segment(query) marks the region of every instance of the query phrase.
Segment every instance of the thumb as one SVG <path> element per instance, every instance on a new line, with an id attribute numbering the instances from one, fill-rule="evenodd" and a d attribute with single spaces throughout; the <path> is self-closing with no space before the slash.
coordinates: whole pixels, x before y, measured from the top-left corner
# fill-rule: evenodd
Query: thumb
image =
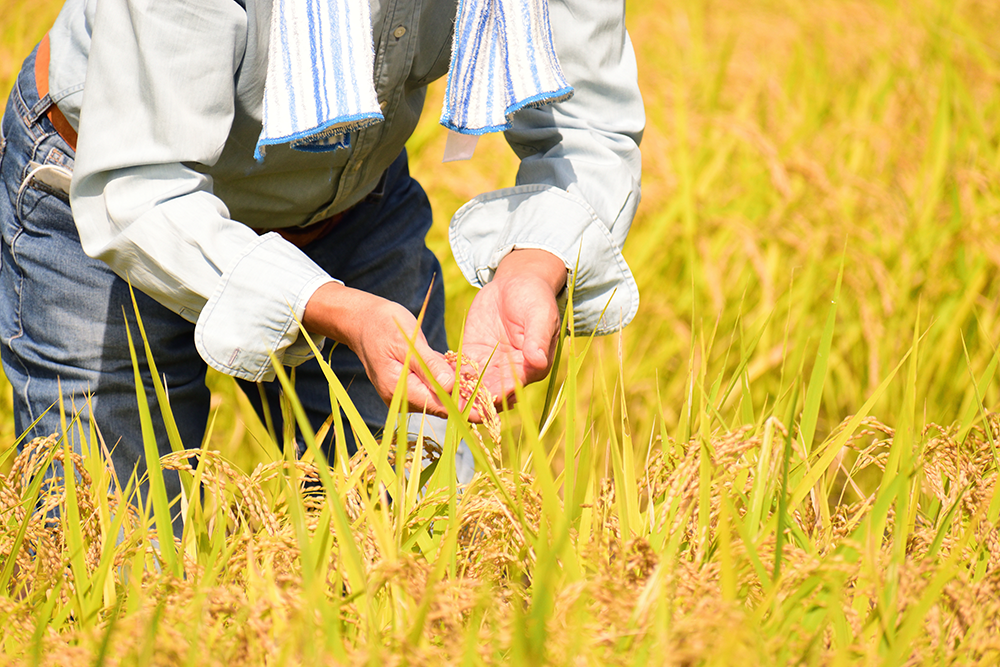
<path id="1" fill-rule="evenodd" d="M 534 320 L 526 332 L 522 352 L 525 362 L 534 369 L 541 370 L 547 370 L 551 364 L 553 354 L 558 338 L 558 323 L 554 326 L 547 326 L 544 321 Z"/>
<path id="2" fill-rule="evenodd" d="M 442 387 L 447 392 L 451 393 L 455 382 L 455 369 L 442 354 L 432 349 L 421 335 L 421 340 L 418 340 L 415 347 L 420 358 L 424 363 L 432 376 Z M 424 369 L 415 358 L 411 363 L 414 372 L 430 387 L 431 383 Z"/>
<path id="3" fill-rule="evenodd" d="M 425 361 L 434 378 L 442 387 L 447 392 L 451 392 L 455 383 L 455 369 L 442 355 L 428 348 L 432 356 L 428 358 L 425 357 Z"/>

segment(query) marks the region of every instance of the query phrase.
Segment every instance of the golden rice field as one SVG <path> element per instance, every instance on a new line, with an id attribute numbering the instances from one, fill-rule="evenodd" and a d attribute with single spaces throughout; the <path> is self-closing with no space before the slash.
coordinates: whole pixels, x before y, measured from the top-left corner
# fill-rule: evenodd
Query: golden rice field
<path id="1" fill-rule="evenodd" d="M 23 665 L 540 665 L 955 665 L 1000 663 L 1000 415 L 1000 353 L 1000 47 L 1000 5 L 982 0 L 847 1 L 633 0 L 627 8 L 647 110 L 642 207 L 624 251 L 643 294 L 639 315 L 622 334 L 599 340 L 567 336 L 552 381 L 530 387 L 494 433 L 454 419 L 442 444 L 418 439 L 404 452 L 362 433 L 360 454 L 326 467 L 315 454 L 289 461 L 227 377 L 213 376 L 215 426 L 205 443 L 184 443 L 152 469 L 154 491 L 137 506 L 109 479 L 97 437 L 82 455 L 65 450 L 58 435 L 15 448 L 8 386 L 0 394 L 0 664 Z M 449 333 L 455 346 L 471 295 L 447 249 L 446 220 L 478 192 L 511 184 L 516 163 L 500 138 L 483 139 L 472 162 L 440 164 L 444 140 L 433 102 L 410 144 L 412 170 L 430 192 L 438 221 L 430 238 L 443 263 L 449 298 Z M 0 88 L 8 90 L 18 64 L 57 12 L 59 3 L 0 0 Z M 176 541 L 159 518 L 171 510 L 155 482 L 162 469 L 182 470 L 186 532 Z M 454 483 L 453 455 L 459 438 L 472 444 L 479 472 L 468 488 Z M 78 472 L 45 484 L 36 472 L 63 460 Z"/>

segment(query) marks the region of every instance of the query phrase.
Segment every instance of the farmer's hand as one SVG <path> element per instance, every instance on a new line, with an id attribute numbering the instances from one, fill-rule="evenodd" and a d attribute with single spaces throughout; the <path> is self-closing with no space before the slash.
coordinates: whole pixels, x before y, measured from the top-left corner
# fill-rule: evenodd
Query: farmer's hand
<path id="1" fill-rule="evenodd" d="M 500 263 L 491 282 L 481 289 L 473 301 L 465 325 L 463 352 L 477 363 L 482 371 L 492 352 L 493 357 L 483 374 L 483 384 L 496 397 L 498 405 L 504 397 L 511 398 L 516 382 L 524 385 L 543 379 L 550 369 L 558 340 L 560 316 L 555 297 L 566 284 L 567 272 L 562 260 L 547 251 L 535 249 L 519 249 L 511 252 Z"/>
<path id="2" fill-rule="evenodd" d="M 445 390 L 450 392 L 454 384 L 454 369 L 441 354 L 430 348 L 413 315 L 401 305 L 378 296 L 331 282 L 320 287 L 307 303 L 302 322 L 305 330 L 325 336 L 348 346 L 361 360 L 368 376 L 382 399 L 389 404 L 400 376 L 404 371 L 407 376 L 407 396 L 411 410 L 446 417 L 447 413 L 416 359 L 412 359 L 408 369 L 404 367 L 408 346 L 407 338 L 417 333 L 415 344 L 416 351 Z"/>

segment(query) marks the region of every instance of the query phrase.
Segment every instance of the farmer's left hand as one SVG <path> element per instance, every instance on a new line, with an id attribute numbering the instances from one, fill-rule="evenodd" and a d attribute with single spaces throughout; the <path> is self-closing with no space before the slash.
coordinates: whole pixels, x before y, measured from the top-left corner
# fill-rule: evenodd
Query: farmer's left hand
<path id="1" fill-rule="evenodd" d="M 543 379 L 550 369 L 558 340 L 560 316 L 555 297 L 565 286 L 567 273 L 564 263 L 552 253 L 536 249 L 519 249 L 511 252 L 500 262 L 492 281 L 482 288 L 473 301 L 466 321 L 463 352 L 483 369 L 492 353 L 492 359 L 483 373 L 483 385 L 495 396 L 498 407 L 504 397 L 512 398 L 515 382 L 525 385 Z"/>

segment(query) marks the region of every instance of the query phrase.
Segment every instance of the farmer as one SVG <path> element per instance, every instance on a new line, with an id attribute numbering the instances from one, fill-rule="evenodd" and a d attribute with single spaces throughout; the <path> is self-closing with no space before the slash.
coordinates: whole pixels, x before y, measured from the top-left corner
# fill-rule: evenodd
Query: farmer
<path id="1" fill-rule="evenodd" d="M 60 431 L 60 397 L 67 413 L 96 423 L 121 480 L 145 469 L 128 330 L 136 343 L 148 399 L 154 400 L 128 285 L 134 288 L 139 313 L 184 444 L 197 447 L 205 434 L 210 400 L 205 381 L 208 366 L 235 377 L 264 420 L 281 432 L 279 391 L 270 356 L 295 369 L 296 389 L 316 429 L 331 413 L 328 386 L 306 342 L 307 335 L 322 349 L 368 425 L 377 430 L 400 374 L 405 372 L 411 409 L 443 416 L 444 408 L 420 367 L 403 365 L 425 296 L 428 301 L 415 347 L 436 379 L 450 390 L 455 370 L 445 358 L 444 295 L 439 262 L 424 244 L 432 212 L 422 188 L 408 174 L 405 143 L 418 122 L 428 82 L 449 75 L 442 123 L 451 129 L 450 157 L 462 157 L 478 133 L 501 130 L 521 161 L 515 186 L 476 197 L 456 214 L 449 230 L 454 255 L 468 281 L 481 288 L 468 313 L 463 350 L 482 366 L 497 348 L 483 382 L 499 398 L 548 374 L 568 277 L 575 269 L 574 314 L 577 332 L 609 333 L 630 321 L 638 305 L 637 288 L 620 252 L 639 199 L 640 143 L 644 117 L 622 3 L 605 0 L 459 0 L 319 0 L 195 0 L 184 2 L 68 0 L 52 28 L 25 61 L 4 113 L 0 146 L 0 252 L 0 334 L 4 371 L 14 388 L 15 429 L 35 437 Z M 153 410 L 160 452 L 170 451 L 161 417 Z"/>

